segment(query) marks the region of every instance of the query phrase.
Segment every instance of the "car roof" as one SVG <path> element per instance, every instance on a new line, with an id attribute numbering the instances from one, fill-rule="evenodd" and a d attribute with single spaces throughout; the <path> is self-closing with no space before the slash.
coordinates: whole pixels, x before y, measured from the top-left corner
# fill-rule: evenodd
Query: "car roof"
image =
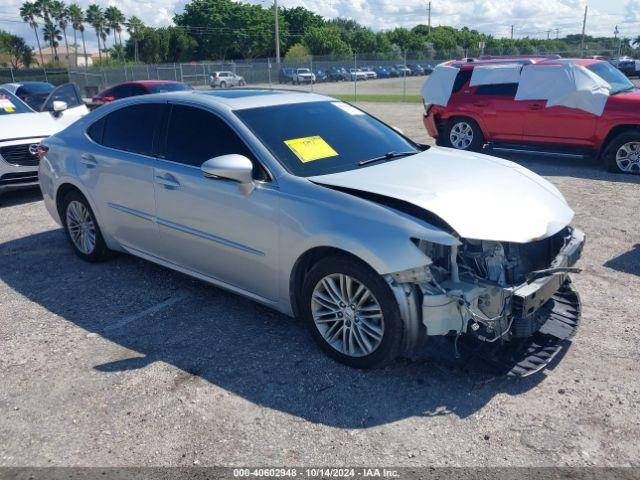
<path id="1" fill-rule="evenodd" d="M 188 99 L 204 105 L 221 106 L 229 110 L 239 110 L 290 104 L 329 101 L 340 101 L 333 98 L 308 92 L 294 90 L 242 88 L 230 90 L 199 90 L 176 92 L 169 92 L 138 97 L 134 97 L 140 101 L 152 99 L 157 96 L 170 100 L 183 100 Z"/>

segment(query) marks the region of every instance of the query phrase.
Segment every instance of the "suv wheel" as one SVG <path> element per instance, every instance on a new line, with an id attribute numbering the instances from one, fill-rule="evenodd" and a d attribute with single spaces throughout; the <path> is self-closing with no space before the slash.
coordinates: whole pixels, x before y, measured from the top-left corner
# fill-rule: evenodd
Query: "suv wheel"
<path id="1" fill-rule="evenodd" d="M 397 302 L 388 285 L 379 274 L 366 265 L 349 257 L 337 256 L 324 259 L 317 263 L 306 276 L 302 291 L 301 311 L 314 339 L 325 353 L 340 362 L 356 368 L 372 368 L 381 366 L 395 359 L 399 354 L 403 330 L 403 326 Z"/>
<path id="2" fill-rule="evenodd" d="M 220 88 L 226 88 L 227 84 L 226 85 L 226 81 L 222 81 L 220 84 Z"/>
<path id="3" fill-rule="evenodd" d="M 475 121 L 468 118 L 453 118 L 447 123 L 442 140 L 442 145 L 462 150 L 477 151 L 481 150 L 485 142 L 483 133 Z"/>
<path id="4" fill-rule="evenodd" d="M 608 171 L 616 173 L 625 173 L 640 174 L 640 132 L 623 132 L 614 138 L 606 149 L 604 156 L 604 162 Z"/>
<path id="5" fill-rule="evenodd" d="M 64 224 L 64 229 L 68 239 L 77 255 L 84 260 L 90 262 L 97 262 L 105 259 L 109 257 L 110 252 L 105 243 L 94 215 L 85 197 L 77 191 L 72 191 L 64 197 L 61 207 L 61 218 Z"/>

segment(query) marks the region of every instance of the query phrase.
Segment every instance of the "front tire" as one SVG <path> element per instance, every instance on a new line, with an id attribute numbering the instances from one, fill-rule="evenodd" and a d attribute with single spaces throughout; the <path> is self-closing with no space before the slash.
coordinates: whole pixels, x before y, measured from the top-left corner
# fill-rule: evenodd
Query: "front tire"
<path id="1" fill-rule="evenodd" d="M 616 136 L 608 145 L 603 156 L 605 166 L 608 171 L 614 173 L 640 174 L 640 131 L 634 131 L 632 132 L 624 132 Z"/>
<path id="2" fill-rule="evenodd" d="M 339 362 L 355 368 L 374 368 L 382 366 L 396 359 L 400 352 L 403 329 L 403 325 L 396 299 L 384 279 L 370 267 L 362 262 L 347 256 L 332 256 L 319 261 L 306 275 L 301 296 L 301 312 L 314 339 L 323 351 Z"/>
<path id="3" fill-rule="evenodd" d="M 473 119 L 462 117 L 450 119 L 445 128 L 441 141 L 443 146 L 455 148 L 460 150 L 473 151 L 480 151 L 484 145 L 485 141 L 484 136 L 478 125 Z"/>
<path id="4" fill-rule="evenodd" d="M 224 87 L 225 89 L 227 85 L 225 81 L 222 81 L 220 84 L 220 88 L 224 89 Z"/>
<path id="5" fill-rule="evenodd" d="M 72 191 L 65 196 L 62 202 L 61 209 L 61 217 L 67 237 L 75 253 L 83 260 L 93 263 L 105 260 L 109 257 L 111 252 L 107 247 L 93 212 L 86 198 L 80 193 L 76 191 Z"/>

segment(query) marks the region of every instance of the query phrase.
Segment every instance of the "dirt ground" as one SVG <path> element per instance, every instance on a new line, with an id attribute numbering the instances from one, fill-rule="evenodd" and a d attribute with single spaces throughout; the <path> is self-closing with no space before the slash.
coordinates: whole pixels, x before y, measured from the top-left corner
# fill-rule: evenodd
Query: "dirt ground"
<path id="1" fill-rule="evenodd" d="M 318 351 L 300 323 L 230 293 L 127 255 L 96 265 L 83 263 L 72 253 L 60 229 L 47 215 L 37 191 L 8 194 L 0 200 L 0 441 L 0 466 L 65 465 L 101 466 L 194 465 L 465 466 L 638 465 L 640 429 L 640 325 L 640 177 L 611 175 L 596 162 L 519 156 L 510 158 L 551 180 L 565 195 L 576 212 L 575 225 L 587 232 L 587 244 L 574 282 L 583 299 L 583 320 L 572 346 L 550 371 L 522 380 L 495 378 L 432 361 L 400 361 L 381 371 L 357 371 L 337 364 Z M 428 140 L 420 121 L 420 105 L 362 104 L 364 108 L 422 142 Z"/>

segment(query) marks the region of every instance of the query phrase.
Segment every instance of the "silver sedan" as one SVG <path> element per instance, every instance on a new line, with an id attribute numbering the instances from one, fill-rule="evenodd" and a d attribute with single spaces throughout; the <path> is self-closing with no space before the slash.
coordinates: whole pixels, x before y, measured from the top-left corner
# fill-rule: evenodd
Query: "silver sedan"
<path id="1" fill-rule="evenodd" d="M 542 368 L 575 329 L 580 306 L 567 276 L 580 255 L 584 234 L 569 226 L 573 213 L 558 190 L 550 183 L 518 165 L 488 156 L 416 144 L 393 128 L 349 104 L 313 93 L 248 90 L 170 93 L 125 99 L 99 109 L 43 143 L 39 174 L 46 207 L 63 227 L 75 252 L 87 262 L 101 261 L 115 251 L 132 254 L 238 293 L 290 315 L 303 318 L 321 348 L 337 360 L 356 367 L 375 367 L 416 351 L 428 336 L 450 336 L 455 349 L 460 336 L 478 344 L 496 346 L 492 358 L 512 344 L 526 352 L 512 365 L 505 360 L 512 371 L 523 375 Z M 544 341 L 546 350 L 532 361 L 529 346 Z M 565 329 L 551 328 L 562 313 Z"/>

